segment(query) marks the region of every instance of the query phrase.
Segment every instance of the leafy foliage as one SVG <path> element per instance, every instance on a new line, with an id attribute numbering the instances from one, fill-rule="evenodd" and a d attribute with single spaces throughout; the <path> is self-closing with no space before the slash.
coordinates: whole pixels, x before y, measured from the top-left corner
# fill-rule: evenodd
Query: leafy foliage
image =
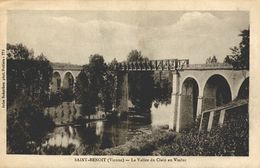
<path id="1" fill-rule="evenodd" d="M 10 106 L 18 95 L 26 95 L 31 96 L 35 100 L 45 104 L 48 99 L 49 84 L 51 80 L 52 76 L 52 68 L 49 62 L 44 55 L 40 55 L 41 59 L 34 59 L 31 50 L 31 54 L 26 47 L 21 44 L 12 45 L 7 43 L 8 54 L 7 65 L 7 72 L 8 76 L 7 81 L 7 104 Z"/>
<path id="2" fill-rule="evenodd" d="M 69 102 L 73 101 L 74 97 L 74 94 L 72 89 L 70 88 L 61 88 L 61 92 L 62 102 Z"/>
<path id="3" fill-rule="evenodd" d="M 154 84 L 153 77 L 153 73 L 151 72 L 145 72 L 139 71 L 141 72 L 129 72 L 129 96 L 137 112 L 148 112 L 150 109 L 152 104 L 153 98 L 153 82 Z M 141 61 L 148 61 L 148 58 L 143 57 L 141 52 L 136 50 L 132 50 L 129 54 L 127 60 L 128 62 Z"/>
<path id="4" fill-rule="evenodd" d="M 7 44 L 7 57 L 8 59 L 23 60 L 33 59 L 34 55 L 34 53 L 32 49 L 30 50 L 24 45 L 21 43 L 13 45 L 8 43 Z"/>
<path id="5" fill-rule="evenodd" d="M 153 93 L 154 93 L 153 99 L 156 103 L 156 108 L 160 103 L 165 104 L 169 104 L 171 100 L 172 86 L 172 81 L 169 79 L 154 79 L 154 89 Z"/>
<path id="6" fill-rule="evenodd" d="M 42 139 L 45 135 L 47 131 L 51 129 L 54 125 L 52 121 L 49 117 L 44 116 L 43 111 L 43 106 L 42 106 L 34 101 L 29 97 L 23 95 L 17 98 L 12 107 L 8 108 L 7 115 L 7 139 L 8 153 L 31 153 L 29 146 L 33 144 L 33 143 L 40 144 Z"/>
<path id="7" fill-rule="evenodd" d="M 63 98 L 62 97 L 62 93 L 59 91 L 55 91 L 57 92 L 52 92 L 50 93 L 49 100 L 46 104 L 46 106 L 52 107 L 50 106 L 56 106 L 62 103 Z"/>
<path id="8" fill-rule="evenodd" d="M 105 83 L 103 89 L 102 87 L 103 97 L 103 105 L 106 111 L 110 110 L 113 108 L 113 104 L 115 106 L 119 105 L 120 94 L 122 94 L 119 92 L 120 88 L 120 83 L 122 82 L 120 78 L 118 76 L 118 69 L 115 69 L 117 64 L 117 62 L 115 58 L 111 63 L 108 64 L 105 76 Z"/>
<path id="9" fill-rule="evenodd" d="M 53 125 L 52 121 L 48 118 L 44 117 L 43 111 L 43 107 L 47 102 L 49 98 L 49 84 L 51 80 L 52 74 L 52 69 L 50 64 L 46 57 L 42 54 L 35 59 L 33 54 L 33 50 L 28 51 L 27 47 L 22 44 L 7 44 L 7 72 L 8 76 L 7 81 L 7 103 L 8 107 L 7 114 L 7 145 L 9 153 L 31 153 L 29 146 L 40 141 L 47 130 Z"/>
<path id="10" fill-rule="evenodd" d="M 217 56 L 215 56 L 207 58 L 206 63 L 207 64 L 213 64 L 218 62 L 217 58 L 215 57 Z"/>
<path id="11" fill-rule="evenodd" d="M 179 137 L 175 139 L 172 143 L 166 145 L 159 148 L 158 152 L 160 155 L 195 156 L 248 156 L 248 129 L 249 131 L 248 124 L 248 113 L 245 109 L 241 109 L 236 111 L 228 113 L 225 120 L 229 121 L 224 124 L 222 128 L 217 127 L 211 130 L 211 132 L 204 132 L 198 133 L 198 125 L 194 128 L 181 133 Z"/>
<path id="12" fill-rule="evenodd" d="M 108 65 L 104 61 L 103 56 L 96 54 L 90 56 L 90 60 L 88 65 L 84 65 L 82 70 L 79 75 L 76 81 L 76 86 L 75 90 L 76 100 L 82 104 L 82 109 L 83 115 L 88 115 L 94 113 L 97 106 L 103 107 L 105 111 L 112 109 L 112 105 L 116 102 L 116 82 L 117 72 L 114 68 L 116 63 L 116 59 L 115 61 Z"/>
<path id="13" fill-rule="evenodd" d="M 239 45 L 240 46 L 235 46 L 232 48 L 230 48 L 232 54 L 225 57 L 224 62 L 225 63 L 231 64 L 236 69 L 249 69 L 249 55 L 250 37 L 250 30 L 248 29 L 246 29 L 241 31 L 241 34 L 238 35 L 242 37 L 242 40 Z"/>
<path id="14" fill-rule="evenodd" d="M 225 123 L 222 128 L 218 127 L 214 128 L 211 132 L 198 132 L 199 123 L 195 123 L 192 127 L 180 133 L 177 133 L 170 131 L 161 130 L 161 129 L 153 131 L 152 134 L 143 134 L 136 136 L 125 144 L 108 149 L 98 151 L 94 154 L 107 155 L 151 155 L 174 156 L 248 156 L 249 148 L 248 140 L 249 136 L 248 113 L 246 108 L 242 108 L 235 111 L 229 112 L 226 118 L 228 122 Z"/>

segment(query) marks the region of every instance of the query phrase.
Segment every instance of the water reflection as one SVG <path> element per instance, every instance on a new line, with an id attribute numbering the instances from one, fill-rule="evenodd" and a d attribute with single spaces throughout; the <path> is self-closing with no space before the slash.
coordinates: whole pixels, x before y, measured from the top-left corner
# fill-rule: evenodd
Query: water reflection
<path id="1" fill-rule="evenodd" d="M 103 132 L 104 128 L 104 126 L 103 121 L 97 121 L 96 124 L 96 134 L 97 136 L 101 136 Z"/>
<path id="2" fill-rule="evenodd" d="M 70 126 L 56 127 L 50 134 L 46 135 L 45 140 L 42 144 L 42 147 L 62 147 L 66 149 L 71 148 L 72 145 L 75 149 L 83 145 L 86 150 L 90 151 L 94 151 L 98 149 L 102 149 L 109 148 L 124 144 L 132 138 L 133 136 L 145 133 L 151 133 L 153 127 L 169 125 L 169 117 L 171 110 L 171 106 L 169 105 L 160 104 L 156 107 L 154 103 L 153 104 L 151 111 L 150 119 L 145 118 L 147 120 L 152 121 L 148 123 L 143 121 L 144 118 L 128 116 L 126 120 L 122 121 L 120 118 L 113 120 L 99 121 L 88 123 L 84 125 L 80 126 Z"/>
<path id="3" fill-rule="evenodd" d="M 70 144 L 76 146 L 74 147 L 78 147 L 80 146 L 80 142 L 78 141 L 78 137 L 76 131 L 76 129 L 71 126 L 66 126 L 68 127 L 56 127 L 53 131 L 53 132 L 48 134 L 46 137 L 46 139 L 42 145 L 43 146 L 56 146 L 65 147 L 65 148 L 69 146 Z"/>
<path id="4" fill-rule="evenodd" d="M 98 149 L 103 149 L 112 147 L 124 144 L 128 141 L 135 135 L 140 134 L 144 131 L 150 131 L 151 129 L 150 124 L 144 124 L 143 122 L 131 121 L 130 120 L 124 121 L 116 120 L 118 121 L 99 121 L 87 124 L 83 126 L 75 127 L 71 126 L 57 127 L 50 133 L 45 137 L 46 140 L 42 143 L 42 147 L 49 147 L 49 146 L 66 148 L 70 146 L 74 146 L 77 148 L 82 145 L 86 146 L 91 151 Z"/>

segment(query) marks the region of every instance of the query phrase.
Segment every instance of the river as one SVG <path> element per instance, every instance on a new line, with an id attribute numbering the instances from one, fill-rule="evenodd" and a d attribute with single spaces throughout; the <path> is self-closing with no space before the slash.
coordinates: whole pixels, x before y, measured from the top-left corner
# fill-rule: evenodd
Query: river
<path id="1" fill-rule="evenodd" d="M 47 134 L 42 142 L 41 147 L 46 149 L 50 149 L 53 147 L 59 147 L 65 149 L 71 148 L 75 149 L 83 145 L 86 146 L 90 146 L 89 150 L 93 150 L 109 148 L 124 144 L 128 141 L 134 136 L 140 134 L 150 134 L 154 128 L 161 126 L 165 126 L 169 124 L 169 118 L 170 106 L 165 105 L 161 104 L 156 108 L 153 103 L 151 110 L 150 122 L 144 122 L 142 118 L 130 117 L 129 116 L 124 120 L 119 119 L 100 121 L 89 123 L 85 125 L 79 126 L 67 126 L 57 127 Z M 45 150 L 45 154 L 57 154 L 50 150 Z M 64 152 L 68 154 L 72 154 L 73 150 Z"/>

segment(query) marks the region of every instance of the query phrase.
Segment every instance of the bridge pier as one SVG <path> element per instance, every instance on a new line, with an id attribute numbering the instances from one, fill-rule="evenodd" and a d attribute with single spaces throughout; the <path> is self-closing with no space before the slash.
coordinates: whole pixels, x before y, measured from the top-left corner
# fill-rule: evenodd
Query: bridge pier
<path id="1" fill-rule="evenodd" d="M 196 121 L 198 117 L 201 113 L 202 107 L 202 103 L 203 97 L 200 95 L 198 95 L 199 91 L 199 88 L 196 82 L 192 79 L 188 78 L 183 82 L 181 84 L 181 80 L 182 76 L 177 72 L 174 72 L 172 80 L 173 81 L 172 86 L 173 91 L 172 92 L 172 101 L 171 103 L 173 112 L 171 117 L 172 117 L 169 124 L 169 129 L 173 129 L 177 132 L 181 131 L 183 129 L 188 128 Z"/>
<path id="2" fill-rule="evenodd" d="M 200 116 L 202 111 L 201 112 L 202 108 L 202 104 L 203 98 L 202 96 L 198 96 L 197 99 L 197 107 L 196 118 L 198 118 Z"/>
<path id="3" fill-rule="evenodd" d="M 170 75 L 169 78 L 172 78 L 172 90 L 170 108 L 170 115 L 169 128 L 178 132 L 193 125 L 196 120 L 202 115 L 203 117 L 203 111 L 217 107 L 227 103 L 234 99 L 239 93 L 242 82 L 249 77 L 249 72 L 245 70 L 234 71 L 232 66 L 225 64 L 206 65 L 208 64 L 195 65 L 189 64 L 189 60 L 183 60 L 173 59 L 171 60 L 154 60 L 146 62 L 124 62 L 119 64 L 120 77 L 122 77 L 122 83 L 120 83 L 122 94 L 120 102 L 118 102 L 119 111 L 128 111 L 128 72 L 145 71 L 143 72 L 156 71 L 169 71 Z M 222 112 L 219 124 L 223 123 L 224 116 L 224 112 Z M 248 91 L 247 93 L 243 93 L 242 95 L 248 95 Z M 212 122 L 212 113 L 211 118 L 210 122 Z M 247 84 L 248 86 L 248 79 Z"/>
<path id="4" fill-rule="evenodd" d="M 175 105 L 177 105 L 176 117 L 177 115 L 176 120 L 176 130 L 174 131 L 179 132 L 181 128 L 181 122 L 180 124 L 181 116 L 181 96 L 183 95 L 179 94 L 178 94 L 176 98 L 177 98 L 177 102 L 179 102 Z"/>
<path id="5" fill-rule="evenodd" d="M 119 112 L 127 112 L 128 110 L 128 105 L 129 95 L 128 91 L 129 93 L 128 89 L 129 91 L 128 84 L 128 73 L 126 72 L 122 73 L 120 73 L 118 77 L 118 78 L 122 78 L 121 88 L 120 86 L 119 88 L 121 89 L 121 93 L 122 93 L 118 108 L 117 108 Z"/>
<path id="6" fill-rule="evenodd" d="M 180 117 L 178 113 L 179 113 L 179 108 L 178 108 L 180 103 L 179 100 L 180 100 L 179 89 L 179 75 L 177 71 L 171 73 L 172 77 L 172 89 L 171 104 L 172 110 L 170 118 L 169 129 L 175 129 L 177 133 L 179 130 L 179 117 Z"/>

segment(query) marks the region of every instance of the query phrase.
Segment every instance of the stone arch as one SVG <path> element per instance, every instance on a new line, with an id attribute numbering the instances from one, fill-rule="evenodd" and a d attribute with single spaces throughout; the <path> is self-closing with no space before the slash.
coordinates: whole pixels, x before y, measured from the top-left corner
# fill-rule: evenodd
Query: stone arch
<path id="1" fill-rule="evenodd" d="M 192 75 L 188 74 L 190 75 L 185 75 L 184 79 L 183 77 L 180 83 L 183 84 L 185 81 L 186 80 L 189 78 L 192 78 L 194 81 L 195 79 L 195 81 L 198 85 L 200 91 L 202 88 L 201 83 L 202 83 L 200 79 L 200 77 L 199 79 L 196 75 Z M 201 95 L 201 93 L 198 94 Z"/>
<path id="2" fill-rule="evenodd" d="M 191 124 L 196 120 L 197 112 L 198 99 L 199 91 L 199 87 L 198 83 L 195 79 L 191 77 L 187 77 L 182 83 L 181 91 L 180 110 L 180 128 L 182 129 L 187 127 Z"/>
<path id="3" fill-rule="evenodd" d="M 61 86 L 61 77 L 60 73 L 56 71 L 57 72 L 53 72 L 52 78 L 51 89 L 52 92 L 57 92 L 55 91 L 60 90 Z"/>
<path id="4" fill-rule="evenodd" d="M 229 84 L 227 80 L 222 75 L 216 74 L 209 77 L 209 78 L 205 84 L 203 91 L 202 110 L 202 111 L 217 107 L 227 103 L 231 101 L 232 99 L 231 89 Z"/>
<path id="5" fill-rule="evenodd" d="M 240 86 L 239 90 L 237 94 L 237 98 L 240 98 L 245 99 L 249 98 L 249 77 L 247 77 Z"/>
<path id="6" fill-rule="evenodd" d="M 73 74 L 70 72 L 66 72 L 63 78 L 63 80 L 62 84 L 63 82 L 62 87 L 65 89 L 69 89 L 73 90 L 74 84 L 74 79 L 75 81 Z"/>

